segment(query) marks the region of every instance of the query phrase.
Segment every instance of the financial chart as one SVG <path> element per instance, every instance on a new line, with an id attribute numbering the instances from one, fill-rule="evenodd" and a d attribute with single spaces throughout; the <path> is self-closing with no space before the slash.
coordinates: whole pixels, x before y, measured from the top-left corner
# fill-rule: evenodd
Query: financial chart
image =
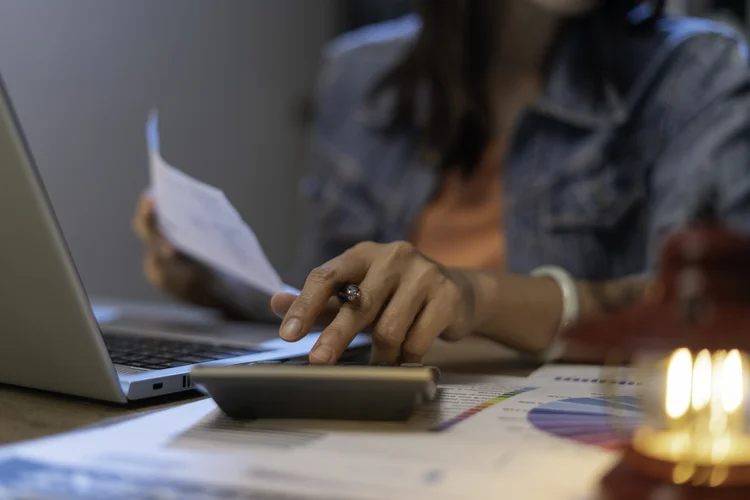
<path id="1" fill-rule="evenodd" d="M 641 414 L 641 410 L 636 398 L 632 396 L 593 396 L 567 398 L 544 403 L 530 410 L 527 417 L 530 424 L 539 430 L 557 437 L 573 440 L 588 445 L 594 445 L 613 450 L 621 449 L 625 445 Z"/>

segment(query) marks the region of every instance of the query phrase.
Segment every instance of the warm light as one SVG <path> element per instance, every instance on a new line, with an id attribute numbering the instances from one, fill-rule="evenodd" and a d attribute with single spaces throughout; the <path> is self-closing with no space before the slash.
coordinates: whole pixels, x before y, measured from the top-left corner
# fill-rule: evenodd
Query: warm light
<path id="1" fill-rule="evenodd" d="M 747 412 L 748 376 L 746 369 L 750 362 L 746 354 L 737 350 L 701 350 L 693 352 L 687 348 L 679 348 L 656 360 L 652 358 L 647 361 L 654 373 L 652 386 L 643 387 L 652 398 L 659 394 L 659 414 L 652 413 L 640 424 L 633 437 L 633 446 L 640 453 L 676 464 L 672 480 L 678 485 L 691 480 L 713 485 L 722 484 L 726 478 L 726 468 L 737 464 L 750 465 L 750 417 Z M 697 479 L 693 475 L 699 466 L 712 466 L 711 478 Z M 652 406 L 651 412 L 657 409 Z"/>
<path id="2" fill-rule="evenodd" d="M 725 434 L 714 436 L 712 436 L 711 445 L 711 458 L 713 463 L 719 463 L 725 460 L 730 451 L 731 445 L 731 439 L 729 435 Z"/>
<path id="3" fill-rule="evenodd" d="M 691 400 L 691 382 L 693 367 L 692 356 L 690 352 L 687 348 L 680 348 L 673 353 L 669 362 L 667 374 L 667 380 L 665 408 L 668 416 L 674 419 L 680 418 L 685 415 L 689 408 Z"/>
<path id="4" fill-rule="evenodd" d="M 743 388 L 744 378 L 742 360 L 739 351 L 735 349 L 729 352 L 724 361 L 722 373 L 722 401 L 724 409 L 727 413 L 733 413 L 740 407 L 743 401 Z"/>
<path id="5" fill-rule="evenodd" d="M 713 375 L 711 408 L 709 414 L 708 430 L 712 436 L 717 436 L 725 432 L 728 420 L 727 414 L 724 410 L 722 402 L 723 386 L 724 363 L 726 358 L 726 351 L 720 350 L 714 353 L 713 358 Z"/>
<path id="6" fill-rule="evenodd" d="M 703 349 L 696 357 L 693 369 L 692 384 L 692 406 L 695 411 L 701 410 L 707 406 L 711 400 L 712 384 L 712 366 L 711 355 L 708 350 Z"/>
<path id="7" fill-rule="evenodd" d="M 675 467 L 673 471 L 673 482 L 676 484 L 681 484 L 685 483 L 692 478 L 695 472 L 695 465 L 689 462 L 679 462 Z"/>

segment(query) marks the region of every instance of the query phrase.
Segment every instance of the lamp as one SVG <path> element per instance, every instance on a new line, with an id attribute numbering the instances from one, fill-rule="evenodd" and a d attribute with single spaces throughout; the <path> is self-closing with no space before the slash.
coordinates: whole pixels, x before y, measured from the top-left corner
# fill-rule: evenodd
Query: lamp
<path id="1" fill-rule="evenodd" d="M 750 499 L 750 383 L 750 238 L 738 234 L 715 222 L 712 199 L 707 199 L 693 224 L 668 238 L 662 250 L 659 271 L 648 299 L 642 304 L 600 319 L 573 327 L 564 334 L 568 342 L 607 352 L 615 351 L 628 360 L 638 385 L 643 416 L 636 426 L 616 466 L 601 479 L 599 491 L 600 498 L 610 500 Z"/>

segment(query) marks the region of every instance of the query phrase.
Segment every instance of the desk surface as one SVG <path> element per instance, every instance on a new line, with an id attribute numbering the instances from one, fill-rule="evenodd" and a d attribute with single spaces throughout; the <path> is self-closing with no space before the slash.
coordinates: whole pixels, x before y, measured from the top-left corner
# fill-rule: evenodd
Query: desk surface
<path id="1" fill-rule="evenodd" d="M 171 397 L 167 399 L 161 398 L 141 404 L 124 406 L 107 404 L 42 392 L 0 385 L 0 444 L 4 444 L 51 435 L 99 423 L 108 419 L 122 418 L 140 412 L 163 408 L 201 398 L 198 393 L 192 392 Z M 522 361 L 510 351 L 488 340 L 476 338 L 472 338 L 453 344 L 438 341 L 424 362 L 438 367 L 447 373 L 476 373 L 525 376 L 535 369 L 534 365 Z"/>

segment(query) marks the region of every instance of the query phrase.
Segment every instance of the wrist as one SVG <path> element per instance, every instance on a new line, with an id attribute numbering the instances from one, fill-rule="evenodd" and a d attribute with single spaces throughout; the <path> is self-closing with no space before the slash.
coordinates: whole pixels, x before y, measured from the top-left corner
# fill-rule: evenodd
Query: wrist
<path id="1" fill-rule="evenodd" d="M 512 348 L 531 353 L 543 351 L 552 341 L 559 325 L 563 309 L 563 298 L 560 288 L 553 279 L 503 272 L 474 272 L 469 274 L 475 295 L 476 333 L 498 341 Z"/>
<path id="2" fill-rule="evenodd" d="M 561 299 L 560 316 L 552 330 L 552 334 L 541 351 L 537 355 L 540 361 L 545 362 L 555 361 L 562 357 L 566 350 L 566 343 L 561 337 L 563 332 L 579 320 L 581 311 L 579 286 L 570 274 L 565 269 L 555 266 L 543 266 L 535 269 L 530 273 L 532 277 L 542 277 L 547 278 L 555 282 L 559 290 Z"/>
<path id="3" fill-rule="evenodd" d="M 477 333 L 481 334 L 493 328 L 495 319 L 492 310 L 497 307 L 499 294 L 502 287 L 499 276 L 492 272 L 477 270 L 462 270 L 451 270 L 457 277 L 454 281 L 458 282 L 468 313 L 467 329 L 469 333 Z"/>

